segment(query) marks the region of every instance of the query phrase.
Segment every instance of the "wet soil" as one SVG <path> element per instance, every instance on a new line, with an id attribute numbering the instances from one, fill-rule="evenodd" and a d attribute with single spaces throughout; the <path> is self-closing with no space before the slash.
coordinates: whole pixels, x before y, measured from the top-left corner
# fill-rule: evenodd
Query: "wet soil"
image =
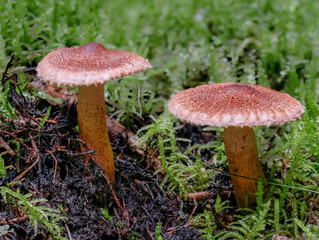
<path id="1" fill-rule="evenodd" d="M 189 224 L 188 220 L 191 215 L 203 212 L 203 207 L 196 201 L 184 201 L 174 193 L 168 193 L 159 187 L 163 177 L 159 174 L 155 175 L 148 160 L 134 154 L 127 143 L 126 139 L 120 136 L 112 140 L 116 172 L 116 178 L 114 186 L 109 183 L 92 160 L 89 166 L 85 166 L 83 160 L 84 155 L 88 154 L 92 156 L 93 152 L 81 152 L 80 144 L 82 143 L 78 138 L 76 105 L 66 102 L 58 106 L 51 106 L 47 101 L 36 98 L 32 100 L 19 92 L 19 85 L 15 81 L 14 76 L 6 76 L 2 82 L 10 81 L 9 102 L 16 110 L 18 118 L 13 120 L 1 117 L 0 126 L 0 136 L 8 146 L 1 145 L 0 151 L 7 167 L 6 177 L 0 179 L 0 186 L 5 186 L 15 180 L 20 183 L 8 187 L 15 191 L 19 190 L 23 194 L 32 193 L 30 199 L 43 198 L 49 200 L 38 204 L 61 210 L 67 221 L 58 223 L 65 229 L 61 235 L 67 239 L 154 239 L 157 225 L 161 225 L 161 235 L 163 239 L 199 239 L 201 232 Z M 23 211 L 19 211 L 15 205 L 6 203 L 0 195 L 0 226 L 9 226 L 9 231 L 2 239 L 53 239 L 50 234 L 40 223 L 36 232 Z M 178 131 L 179 137 L 191 138 L 192 144 L 208 142 L 216 138 L 213 133 L 209 135 L 203 134 L 201 128 L 190 125 L 186 125 Z M 213 179 L 217 185 L 212 185 L 211 192 L 217 192 L 231 189 L 230 177 L 221 173 L 216 175 Z M 214 153 L 204 150 L 203 157 L 207 162 Z M 201 203 L 212 203 L 211 195 L 201 200 Z M 106 210 L 111 218 L 105 218 L 100 209 Z M 41 119 L 45 119 L 50 108 L 50 114 L 41 128 Z M 183 149 L 185 143 L 180 142 L 179 146 Z M 10 148 L 14 154 L 5 153 Z"/>

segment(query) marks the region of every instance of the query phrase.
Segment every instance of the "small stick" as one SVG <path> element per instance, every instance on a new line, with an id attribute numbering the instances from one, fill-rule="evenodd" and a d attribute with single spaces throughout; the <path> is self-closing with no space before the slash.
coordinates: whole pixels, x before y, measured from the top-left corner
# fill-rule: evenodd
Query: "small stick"
<path id="1" fill-rule="evenodd" d="M 55 168 L 54 170 L 53 181 L 51 182 L 55 183 L 56 174 L 58 165 L 58 161 L 51 151 L 47 150 L 44 151 L 48 153 L 51 155 L 55 162 Z"/>
<path id="2" fill-rule="evenodd" d="M 73 240 L 73 238 L 70 230 L 67 224 L 65 224 L 65 227 L 67 231 L 68 236 L 70 240 Z"/>
<path id="3" fill-rule="evenodd" d="M 13 180 L 13 182 L 17 182 L 18 181 L 27 173 L 34 167 L 36 166 L 40 159 L 38 152 L 38 149 L 34 140 L 31 140 L 31 143 L 34 149 L 32 154 L 35 154 L 36 156 L 36 161 L 28 168 L 17 177 Z M 13 187 L 15 186 L 15 183 L 14 183 L 10 186 Z M 31 134 L 29 134 L 30 138 L 32 138 Z"/>
<path id="4" fill-rule="evenodd" d="M 202 191 L 204 192 L 189 193 L 188 195 L 188 199 L 191 200 L 200 200 L 208 196 L 213 196 L 214 194 L 208 191 Z M 182 200 L 186 197 L 183 195 L 178 197 L 181 199 Z"/>
<path id="5" fill-rule="evenodd" d="M 5 71 L 3 72 L 1 81 L 2 85 L 4 85 L 6 81 L 7 76 L 9 68 L 13 67 L 12 66 L 12 63 L 14 59 L 15 54 L 12 54 L 10 59 L 7 65 L 6 66 Z"/>
<path id="6" fill-rule="evenodd" d="M 7 153 L 8 153 L 12 156 L 16 155 L 15 154 L 15 153 L 10 147 L 3 139 L 4 138 L 0 137 L 0 147 L 1 147 L 5 148 Z"/>
<path id="7" fill-rule="evenodd" d="M 27 173 L 34 167 L 36 166 L 40 159 L 38 155 L 37 154 L 36 160 L 32 165 L 17 177 L 13 180 L 13 182 L 17 182 L 18 181 Z M 10 186 L 13 187 L 15 186 L 15 183 L 14 183 Z"/>
<path id="8" fill-rule="evenodd" d="M 153 238 L 152 234 L 149 229 L 146 230 L 148 235 L 149 235 L 150 239 L 154 239 Z"/>
<path id="9" fill-rule="evenodd" d="M 115 105 L 108 101 L 105 101 L 106 105 L 107 105 L 114 109 L 118 111 L 119 110 L 121 110 L 121 108 Z M 144 126 L 144 122 L 142 121 L 137 117 L 133 115 L 129 115 L 129 117 L 135 120 L 140 123 L 143 127 Z"/>
<path id="10" fill-rule="evenodd" d="M 21 143 L 23 145 L 30 151 L 31 151 L 31 148 L 29 147 L 18 138 L 9 132 L 5 131 L 6 130 L 1 130 L 0 128 L 0 133 L 4 133 L 11 136 Z"/>
<path id="11" fill-rule="evenodd" d="M 54 120 L 45 120 L 46 123 L 55 124 L 59 123 L 58 122 Z"/>
<path id="12" fill-rule="evenodd" d="M 130 221 L 129 215 L 125 209 L 123 208 L 118 199 L 116 195 L 114 190 L 113 189 L 112 184 L 108 178 L 109 177 L 106 177 L 101 171 L 102 176 L 103 175 L 107 182 L 113 194 L 113 196 L 118 206 L 119 206 L 123 213 L 128 223 L 128 227 L 130 227 L 130 226 L 129 219 Z"/>
<path id="13" fill-rule="evenodd" d="M 117 211 L 115 207 L 113 207 L 113 212 L 118 222 L 119 221 L 121 220 L 120 216 L 119 216 Z"/>
<path id="14" fill-rule="evenodd" d="M 190 227 L 190 223 L 186 223 L 188 224 L 185 224 L 181 226 L 172 226 L 174 227 L 167 228 L 167 234 L 170 235 L 171 235 L 182 227 L 184 227 L 190 229 L 194 229 L 194 227 Z"/>
<path id="15" fill-rule="evenodd" d="M 194 215 L 198 207 L 198 203 L 196 199 L 193 200 L 195 206 L 194 207 L 194 208 L 192 212 L 193 213 L 191 213 L 189 218 L 193 215 Z"/>
<path id="16" fill-rule="evenodd" d="M 162 166 L 160 159 L 159 160 L 156 156 L 155 158 L 156 149 L 155 151 L 146 146 L 142 146 L 147 150 L 143 150 L 141 147 L 137 146 L 138 136 L 131 131 L 126 129 L 125 127 L 113 119 L 107 117 L 106 122 L 109 133 L 110 138 L 112 139 L 116 139 L 116 137 L 120 134 L 123 138 L 127 140 L 128 144 L 131 146 L 132 150 L 143 157 L 150 156 L 151 160 L 152 167 L 156 170 L 160 169 Z M 165 175 L 165 171 L 161 171 L 161 174 Z"/>
<path id="17" fill-rule="evenodd" d="M 227 226 L 222 222 L 220 217 L 216 211 L 215 207 L 213 206 L 211 209 L 211 211 L 214 217 L 215 221 L 216 224 L 219 229 L 225 229 L 229 230 L 228 226 Z"/>
<path id="18" fill-rule="evenodd" d="M 139 115 L 141 119 L 142 117 L 142 108 L 140 100 L 140 86 L 137 86 L 137 91 L 138 95 L 137 96 L 137 100 L 139 108 Z"/>
<path id="19" fill-rule="evenodd" d="M 25 73 L 31 72 L 36 70 L 36 67 L 27 67 L 21 70 L 21 71 Z M 19 74 L 19 70 L 18 72 L 15 73 L 18 74 Z"/>
<path id="20" fill-rule="evenodd" d="M 269 138 L 266 144 L 264 145 L 266 146 L 265 151 L 269 151 L 271 146 L 271 141 L 275 138 L 279 131 L 280 131 L 281 127 L 276 127 L 276 128 L 275 130 Z"/>
<path id="21" fill-rule="evenodd" d="M 2 225 L 10 224 L 14 224 L 16 222 L 23 222 L 29 219 L 29 217 L 27 216 L 23 217 L 20 217 L 9 220 L 1 220 L 0 223 Z"/>

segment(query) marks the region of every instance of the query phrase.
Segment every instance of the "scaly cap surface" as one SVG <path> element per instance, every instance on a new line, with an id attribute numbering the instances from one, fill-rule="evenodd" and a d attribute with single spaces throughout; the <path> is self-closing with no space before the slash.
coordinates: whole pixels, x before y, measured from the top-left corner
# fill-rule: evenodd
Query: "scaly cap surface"
<path id="1" fill-rule="evenodd" d="M 37 68 L 38 76 L 43 80 L 52 84 L 71 86 L 75 86 L 96 84 L 134 74 L 142 72 L 152 67 L 148 61 L 137 55 L 131 53 L 119 51 L 112 51 L 97 43 L 89 43 L 79 47 L 73 47 L 69 48 L 65 47 L 54 51 L 49 54 L 39 63 Z"/>
<path id="2" fill-rule="evenodd" d="M 246 126 L 250 127 L 261 126 L 269 126 L 280 125 L 300 119 L 304 113 L 305 109 L 300 102 L 289 95 L 274 90 L 259 86 L 233 83 L 222 83 L 220 84 L 204 85 L 182 91 L 175 95 L 168 104 L 169 111 L 178 118 L 183 121 L 198 125 L 207 125 L 215 127 L 241 127 Z"/>

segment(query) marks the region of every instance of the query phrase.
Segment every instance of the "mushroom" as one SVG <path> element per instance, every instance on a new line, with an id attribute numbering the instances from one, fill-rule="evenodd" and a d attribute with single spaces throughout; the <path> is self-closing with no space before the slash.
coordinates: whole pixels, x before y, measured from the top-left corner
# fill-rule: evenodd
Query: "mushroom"
<path id="1" fill-rule="evenodd" d="M 277 91 L 259 86 L 233 83 L 223 83 L 219 84 L 204 85 L 182 91 L 175 95 L 168 104 L 169 111 L 178 118 L 183 121 L 198 125 L 208 125 L 214 127 L 221 127 L 225 128 L 223 132 L 225 151 L 228 162 L 233 184 L 237 203 L 240 208 L 247 207 L 253 207 L 256 202 L 256 198 L 255 193 L 257 189 L 257 182 L 251 179 L 265 179 L 259 158 L 254 132 L 252 127 L 261 126 L 280 126 L 286 123 L 300 119 L 306 109 L 297 100 L 287 94 L 281 93 Z M 246 199 L 248 204 L 246 207 Z"/>
<path id="2" fill-rule="evenodd" d="M 139 73 L 151 68 L 151 64 L 146 60 L 141 57 L 134 54 L 120 51 L 112 51 L 97 43 L 89 43 L 79 47 L 66 47 L 54 51 L 47 55 L 38 65 L 37 69 L 38 77 L 51 84 L 70 86 L 78 86 L 78 120 L 80 137 L 87 145 L 89 149 L 96 150 L 96 154 L 93 159 L 112 183 L 114 180 L 114 165 L 113 154 L 110 143 L 106 123 L 104 89 L 104 82 L 123 77 L 129 75 Z"/>

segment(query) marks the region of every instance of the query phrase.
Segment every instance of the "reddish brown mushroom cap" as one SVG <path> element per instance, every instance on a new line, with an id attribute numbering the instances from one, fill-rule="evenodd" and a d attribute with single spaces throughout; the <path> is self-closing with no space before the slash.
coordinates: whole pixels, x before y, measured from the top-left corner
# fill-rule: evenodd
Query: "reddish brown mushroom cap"
<path id="1" fill-rule="evenodd" d="M 287 94 L 281 93 L 277 91 L 259 86 L 233 83 L 220 83 L 222 84 L 204 85 L 182 91 L 175 95 L 170 101 L 168 106 L 171 113 L 181 120 L 199 125 L 207 125 L 215 127 L 228 127 L 232 126 L 237 127 L 253 127 L 262 125 L 267 126 L 280 125 L 300 119 L 304 112 L 305 108 L 295 99 Z"/>
<path id="2" fill-rule="evenodd" d="M 288 95 L 266 88 L 254 85 L 250 85 L 231 83 L 223 83 L 221 84 L 205 85 L 183 91 L 175 95 L 169 103 L 169 109 L 171 113 L 181 120 L 199 125 L 207 125 L 215 127 L 224 127 L 224 140 L 225 150 L 233 183 L 237 203 L 239 207 L 253 207 L 256 203 L 256 198 L 257 184 L 253 179 L 265 179 L 261 165 L 259 161 L 256 141 L 252 127 L 264 125 L 266 126 L 279 125 L 300 119 L 304 112 L 305 108 L 295 99 Z"/>
<path id="3" fill-rule="evenodd" d="M 98 164 L 110 181 L 114 181 L 114 167 L 113 154 L 108 135 L 106 124 L 104 90 L 103 82 L 142 72 L 152 67 L 151 64 L 146 60 L 141 57 L 134 54 L 120 51 L 111 51 L 97 43 L 89 43 L 81 47 L 64 48 L 56 50 L 47 55 L 38 65 L 37 70 L 39 78 L 52 84 L 72 86 L 78 86 L 79 90 L 78 103 L 78 113 L 79 133 L 80 137 L 86 144 L 88 148 L 96 150 L 96 155 L 93 156 L 94 161 Z M 86 164 L 90 158 L 86 155 Z M 86 150 L 83 145 L 83 150 Z"/>
<path id="4" fill-rule="evenodd" d="M 49 54 L 39 63 L 37 68 L 38 76 L 42 79 L 53 84 L 72 86 L 88 85 L 102 83 L 114 79 L 120 78 L 125 76 L 142 72 L 152 67 L 148 61 L 137 55 L 131 53 L 119 51 L 112 51 L 97 43 L 89 43 L 79 47 L 73 47 L 69 48 L 65 47 L 54 51 Z"/>

